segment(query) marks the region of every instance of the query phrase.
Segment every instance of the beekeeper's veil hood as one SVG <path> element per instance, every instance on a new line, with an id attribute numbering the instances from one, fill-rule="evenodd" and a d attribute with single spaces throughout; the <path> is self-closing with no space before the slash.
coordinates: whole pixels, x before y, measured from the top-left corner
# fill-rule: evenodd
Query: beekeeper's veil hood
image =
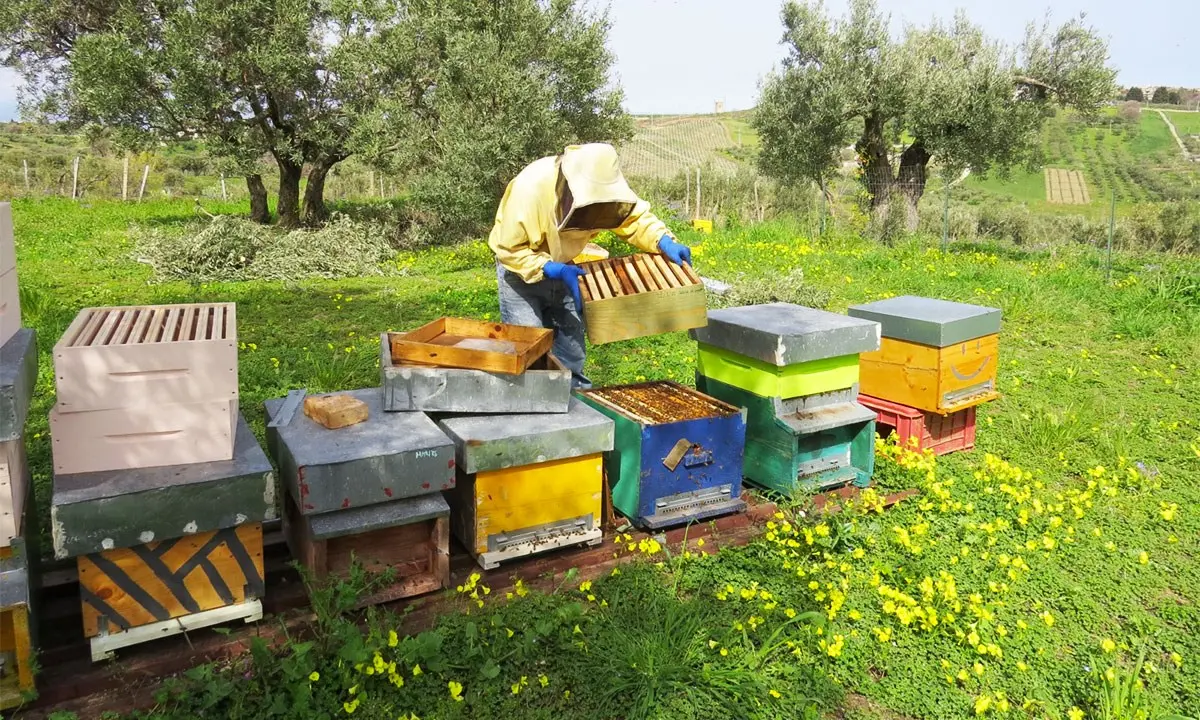
<path id="1" fill-rule="evenodd" d="M 558 184 L 559 208 L 559 230 L 610 230 L 620 227 L 632 211 L 639 200 L 626 181 L 620 169 L 618 154 L 612 145 L 603 143 L 567 146 L 560 157 L 560 174 Z"/>

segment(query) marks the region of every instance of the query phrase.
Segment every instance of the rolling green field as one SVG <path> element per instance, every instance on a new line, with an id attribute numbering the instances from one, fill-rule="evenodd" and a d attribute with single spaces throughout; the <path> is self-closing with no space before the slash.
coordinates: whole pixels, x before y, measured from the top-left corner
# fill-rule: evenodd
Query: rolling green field
<path id="1" fill-rule="evenodd" d="M 1004 312 L 998 401 L 980 408 L 977 448 L 935 461 L 880 443 L 875 481 L 879 492 L 916 487 L 921 495 L 883 512 L 870 496 L 837 517 L 805 514 L 805 498 L 791 498 L 760 540 L 741 550 L 691 544 L 684 555 L 651 543 L 613 542 L 614 553 L 641 557 L 633 566 L 590 584 L 564 577 L 555 592 L 491 592 L 470 582 L 456 591 L 461 608 L 428 631 L 409 637 L 403 617 L 373 615 L 366 629 L 327 614 L 311 639 L 180 676 L 159 699 L 149 717 L 306 718 L 816 718 L 867 720 L 994 718 L 1113 720 L 1101 708 L 1118 686 L 1142 684 L 1141 696 L 1159 709 L 1148 720 L 1200 708 L 1200 422 L 1200 264 L 1194 257 L 1119 254 L 1111 285 L 1098 252 L 1071 244 L 1033 252 L 983 242 L 938 250 L 935 242 L 912 238 L 889 248 L 849 235 L 812 236 L 782 221 L 701 235 L 672 223 L 693 249 L 698 272 L 733 284 L 745 303 L 796 297 L 801 290 L 833 311 L 867 300 L 908 293 L 992 305 Z M 132 225 L 194 233 L 195 214 L 190 200 L 120 203 L 17 199 L 14 205 L 23 317 L 39 333 L 40 375 L 27 433 L 40 509 L 50 505 L 50 445 L 46 419 L 54 397 L 51 348 L 79 308 L 98 305 L 206 301 L 237 301 L 242 408 L 262 438 L 262 401 L 302 386 L 313 392 L 377 385 L 378 333 L 411 328 L 441 316 L 497 317 L 494 271 L 484 242 L 399 253 L 373 276 L 285 281 L 157 282 L 130 237 Z M 695 344 L 681 333 L 591 348 L 586 372 L 598 385 L 664 378 L 692 382 Z M 208 203 L 213 211 L 246 212 L 245 207 Z"/>

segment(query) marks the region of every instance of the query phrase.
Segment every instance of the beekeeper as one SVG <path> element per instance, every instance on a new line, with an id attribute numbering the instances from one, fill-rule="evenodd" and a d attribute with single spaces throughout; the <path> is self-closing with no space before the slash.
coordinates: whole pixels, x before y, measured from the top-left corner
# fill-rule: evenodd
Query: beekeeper
<path id="1" fill-rule="evenodd" d="M 676 240 L 661 220 L 650 212 L 649 204 L 635 194 L 624 179 L 615 148 L 608 144 L 598 143 L 567 146 L 561 155 L 542 158 L 526 166 L 508 185 L 499 206 L 488 243 L 496 257 L 502 323 L 554 329 L 553 353 L 572 373 L 574 387 L 591 386 L 583 372 L 585 357 L 583 309 L 579 280 L 585 271 L 571 262 L 602 231 L 610 231 L 644 252 L 659 252 L 676 264 L 692 263 L 690 249 Z"/>

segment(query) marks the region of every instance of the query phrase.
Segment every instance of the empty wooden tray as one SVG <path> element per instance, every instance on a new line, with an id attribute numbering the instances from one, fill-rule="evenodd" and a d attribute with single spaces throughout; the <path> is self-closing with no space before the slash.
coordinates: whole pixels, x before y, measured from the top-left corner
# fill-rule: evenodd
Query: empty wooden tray
<path id="1" fill-rule="evenodd" d="M 550 350 L 553 340 L 553 332 L 548 329 L 486 322 L 457 318 L 442 318 L 410 332 L 390 335 L 392 360 L 446 367 L 463 368 L 519 375 Z"/>

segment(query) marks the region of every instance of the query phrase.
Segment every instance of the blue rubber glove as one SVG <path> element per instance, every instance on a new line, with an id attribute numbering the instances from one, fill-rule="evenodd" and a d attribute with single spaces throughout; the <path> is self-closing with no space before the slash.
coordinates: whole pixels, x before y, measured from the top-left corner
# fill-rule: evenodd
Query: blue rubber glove
<path id="1" fill-rule="evenodd" d="M 664 235 L 660 240 L 658 245 L 660 252 L 677 265 L 681 265 L 685 264 L 691 265 L 692 260 L 691 255 L 690 248 L 673 240 L 669 235 Z"/>
<path id="2" fill-rule="evenodd" d="M 571 292 L 578 312 L 582 314 L 583 310 L 583 303 L 579 283 L 579 278 L 585 275 L 585 271 L 577 266 L 551 261 L 542 266 L 543 274 L 546 278 L 563 282 Z"/>

